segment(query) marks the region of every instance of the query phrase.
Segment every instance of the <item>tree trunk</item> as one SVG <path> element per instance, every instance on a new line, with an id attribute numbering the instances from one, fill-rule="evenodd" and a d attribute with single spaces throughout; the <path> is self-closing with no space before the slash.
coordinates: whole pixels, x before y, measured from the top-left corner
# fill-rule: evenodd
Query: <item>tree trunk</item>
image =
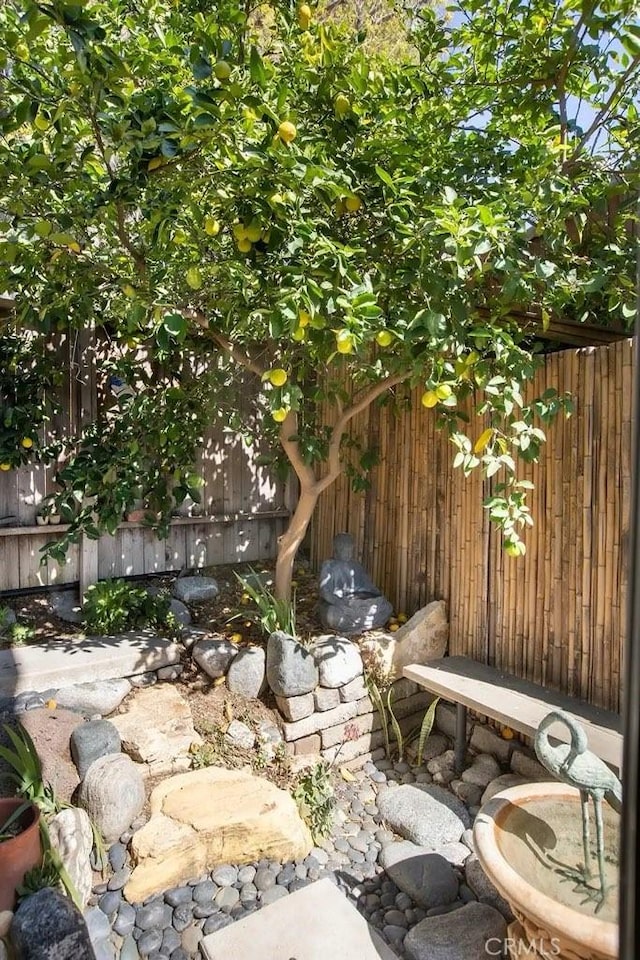
<path id="1" fill-rule="evenodd" d="M 302 483 L 298 503 L 286 531 L 279 541 L 275 575 L 275 596 L 280 599 L 291 599 L 291 584 L 295 557 L 298 549 L 303 540 L 317 503 L 319 492 L 316 485 L 309 485 Z"/>

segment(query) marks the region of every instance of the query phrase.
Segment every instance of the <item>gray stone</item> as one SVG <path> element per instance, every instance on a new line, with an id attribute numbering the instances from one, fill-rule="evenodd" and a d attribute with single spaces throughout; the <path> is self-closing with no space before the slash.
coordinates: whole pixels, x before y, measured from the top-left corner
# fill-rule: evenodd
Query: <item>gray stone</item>
<path id="1" fill-rule="evenodd" d="M 60 811 L 51 818 L 48 825 L 49 835 L 53 848 L 57 850 L 61 861 L 75 887 L 83 908 L 87 903 L 91 893 L 93 879 L 90 858 L 93 846 L 93 835 L 91 823 L 86 812 L 76 807 L 70 807 Z"/>
<path id="2" fill-rule="evenodd" d="M 314 690 L 318 682 L 318 670 L 313 655 L 294 638 L 280 631 L 276 631 L 270 635 L 267 646 L 266 671 L 270 688 L 278 697 L 296 697 L 309 693 Z"/>
<path id="3" fill-rule="evenodd" d="M 149 929 L 144 932 L 140 937 L 137 942 L 138 951 L 143 957 L 147 957 L 152 953 L 160 948 L 162 941 L 162 934 L 159 930 Z"/>
<path id="4" fill-rule="evenodd" d="M 380 854 L 380 862 L 397 887 L 411 897 L 416 903 L 427 909 L 432 907 L 450 903 L 456 898 L 458 891 L 458 882 L 455 872 L 445 858 L 409 841 L 402 841 L 387 845 Z"/>
<path id="5" fill-rule="evenodd" d="M 254 879 L 254 883 L 259 892 L 265 892 L 276 884 L 276 878 L 274 873 L 267 868 L 258 869 Z"/>
<path id="6" fill-rule="evenodd" d="M 203 576 L 187 576 L 185 577 L 179 577 L 173 584 L 171 589 L 174 597 L 185 603 L 196 603 L 215 599 L 219 593 L 219 587 L 217 582 L 214 578 Z"/>
<path id="7" fill-rule="evenodd" d="M 432 733 L 427 739 L 424 746 L 422 757 L 416 757 L 416 764 L 426 764 L 435 758 L 443 754 L 447 751 L 448 741 L 446 737 L 442 734 L 436 733 Z"/>
<path id="8" fill-rule="evenodd" d="M 127 883 L 131 875 L 131 870 L 127 865 L 114 873 L 108 882 L 108 890 L 121 890 Z"/>
<path id="9" fill-rule="evenodd" d="M 192 924 L 182 932 L 181 941 L 182 948 L 188 955 L 197 954 L 200 941 L 203 935 L 201 927 L 196 924 Z M 175 954 L 172 954 L 171 960 L 175 960 Z"/>
<path id="10" fill-rule="evenodd" d="M 183 887 L 177 887 L 165 892 L 164 896 L 165 902 L 169 904 L 172 907 L 176 907 L 182 904 L 190 903 L 193 898 L 194 888 L 187 886 Z"/>
<path id="11" fill-rule="evenodd" d="M 133 930 L 135 923 L 135 909 L 130 904 L 123 900 L 121 900 L 117 916 L 113 924 L 113 928 L 116 933 L 123 937 L 127 937 Z"/>
<path id="12" fill-rule="evenodd" d="M 81 781 L 93 762 L 100 757 L 121 752 L 121 739 L 119 733 L 113 724 L 106 720 L 99 720 L 91 720 L 76 727 L 71 733 L 70 742 L 71 754 Z"/>
<path id="13" fill-rule="evenodd" d="M 84 622 L 84 618 L 80 604 L 79 599 L 75 590 L 55 591 L 50 597 L 50 601 L 52 612 L 60 619 L 73 624 L 80 624 Z"/>
<path id="14" fill-rule="evenodd" d="M 489 905 L 501 913 L 504 918 L 509 922 L 513 920 L 513 915 L 509 904 L 501 895 L 489 879 L 476 856 L 474 855 L 467 860 L 465 866 L 465 882 L 481 903 Z"/>
<path id="15" fill-rule="evenodd" d="M 180 948 L 182 944 L 182 940 L 180 934 L 174 929 L 170 927 L 164 929 L 162 937 L 161 950 L 164 955 L 169 955 L 176 949 Z"/>
<path id="16" fill-rule="evenodd" d="M 194 912 L 194 905 L 191 903 L 185 903 L 174 908 L 172 919 L 173 928 L 182 933 L 192 923 Z"/>
<path id="17" fill-rule="evenodd" d="M 215 869 L 212 874 L 212 879 L 219 887 L 232 886 L 238 881 L 238 869 L 234 866 L 226 864 L 222 864 Z"/>
<path id="18" fill-rule="evenodd" d="M 248 699 L 254 699 L 258 697 L 265 684 L 266 665 L 266 657 L 265 650 L 261 647 L 242 648 L 232 662 L 227 672 L 226 685 L 230 692 L 239 694 Z"/>
<path id="19" fill-rule="evenodd" d="M 288 890 L 283 885 L 276 885 L 263 893 L 261 897 L 261 902 L 263 906 L 266 906 L 277 901 L 278 900 L 288 896 Z"/>
<path id="20" fill-rule="evenodd" d="M 332 635 L 318 637 L 313 646 L 313 653 L 318 669 L 320 686 L 330 688 L 338 688 L 363 675 L 363 664 L 359 649 L 356 644 L 343 637 Z"/>
<path id="21" fill-rule="evenodd" d="M 282 697 L 276 696 L 276 703 L 282 715 L 289 721 L 293 722 L 308 717 L 314 712 L 315 700 L 315 694 L 308 693 L 303 695 L 294 697 Z"/>
<path id="22" fill-rule="evenodd" d="M 206 880 L 196 885 L 193 889 L 193 898 L 195 902 L 200 904 L 210 902 L 212 901 L 218 890 L 218 886 L 210 880 Z"/>
<path id="23" fill-rule="evenodd" d="M 256 875 L 256 868 L 250 865 L 241 867 L 238 871 L 237 881 L 242 884 L 252 883 Z"/>
<path id="24" fill-rule="evenodd" d="M 283 741 L 282 733 L 276 723 L 268 719 L 262 719 L 257 722 L 256 726 L 258 742 L 263 750 L 267 752 L 270 756 L 274 755 L 276 746 Z"/>
<path id="25" fill-rule="evenodd" d="M 183 626 L 188 626 L 191 624 L 192 620 L 190 612 L 187 606 L 180 600 L 175 597 L 171 597 L 170 602 L 169 610 L 173 615 L 179 624 Z"/>
<path id="26" fill-rule="evenodd" d="M 231 886 L 224 886 L 219 889 L 215 897 L 215 902 L 221 910 L 228 912 L 240 901 L 240 891 Z"/>
<path id="27" fill-rule="evenodd" d="M 481 803 L 484 804 L 494 797 L 497 793 L 515 786 L 523 785 L 528 781 L 519 775 L 507 773 L 497 777 L 488 784 L 481 797 Z"/>
<path id="28" fill-rule="evenodd" d="M 470 850 L 463 842 L 455 842 L 446 844 L 439 848 L 438 853 L 448 861 L 452 866 L 462 866 L 471 854 Z"/>
<path id="29" fill-rule="evenodd" d="M 494 756 L 502 763 L 508 764 L 515 745 L 515 741 L 505 739 L 499 735 L 495 729 L 485 724 L 475 723 L 473 727 L 470 743 L 471 748 L 481 754 L 490 754 Z"/>
<path id="30" fill-rule="evenodd" d="M 17 618 L 15 612 L 12 608 L 5 606 L 1 606 L 2 613 L 0 619 L 0 636 L 4 634 L 17 622 Z"/>
<path id="31" fill-rule="evenodd" d="M 145 789 L 141 769 L 125 754 L 114 754 L 98 758 L 90 767 L 80 788 L 78 800 L 80 806 L 84 808 L 102 834 L 107 843 L 116 842 L 142 810 L 145 802 Z"/>
<path id="32" fill-rule="evenodd" d="M 215 639 L 211 638 L 197 641 L 192 649 L 192 657 L 198 665 L 209 677 L 216 679 L 226 674 L 231 663 L 238 653 L 239 649 L 235 643 L 223 638 Z"/>
<path id="33" fill-rule="evenodd" d="M 468 807 L 479 805 L 482 793 L 482 787 L 472 783 L 468 783 L 462 780 L 453 780 L 450 785 L 452 790 L 458 798 L 464 802 Z"/>
<path id="34" fill-rule="evenodd" d="M 83 960 L 92 960 L 95 956 L 87 927 L 82 915 L 69 899 L 49 886 L 22 900 L 14 915 L 10 933 L 15 953 L 20 960 Z M 108 926 L 108 920 L 101 914 Z"/>
<path id="35" fill-rule="evenodd" d="M 173 681 L 179 678 L 182 674 L 184 670 L 183 665 L 177 664 L 160 668 L 156 674 L 158 681 Z"/>
<path id="36" fill-rule="evenodd" d="M 172 908 L 161 899 L 156 899 L 151 902 L 139 908 L 136 915 L 136 926 L 144 931 L 157 928 L 162 929 L 170 924 L 172 915 Z"/>
<path id="37" fill-rule="evenodd" d="M 354 559 L 354 542 L 351 534 L 343 533 L 334 537 L 332 558 L 322 563 L 319 579 L 320 599 L 318 609 L 320 620 L 325 627 L 341 634 L 352 635 L 383 626 L 392 614 L 394 608 L 373 582 L 360 563 Z"/>
<path id="38" fill-rule="evenodd" d="M 471 766 L 462 772 L 461 778 L 464 782 L 476 785 L 484 790 L 491 781 L 500 775 L 501 771 L 499 764 L 491 754 L 481 754 L 475 758 Z"/>
<path id="39" fill-rule="evenodd" d="M 444 844 L 459 841 L 463 831 L 471 825 L 470 816 L 465 806 L 449 792 L 436 786 L 417 784 L 392 788 L 377 796 L 379 813 L 395 832 L 417 844 L 436 851 Z"/>
<path id="40" fill-rule="evenodd" d="M 436 708 L 436 728 L 451 739 L 455 739 L 456 734 L 457 722 L 456 708 L 452 705 L 441 701 Z"/>
<path id="41" fill-rule="evenodd" d="M 105 915 L 110 916 L 117 913 L 120 904 L 122 900 L 121 894 L 117 891 L 109 891 L 101 896 L 98 902 L 98 907 Z"/>
<path id="42" fill-rule="evenodd" d="M 108 679 L 72 685 L 58 690 L 55 697 L 58 706 L 91 715 L 98 714 L 105 715 L 111 713 L 116 709 L 131 690 L 131 683 L 126 679 Z"/>
<path id="43" fill-rule="evenodd" d="M 85 912 L 84 918 L 91 941 L 94 943 L 108 938 L 110 934 L 110 924 L 104 913 L 97 907 L 92 907 Z"/>
<path id="44" fill-rule="evenodd" d="M 124 868 L 127 858 L 126 846 L 122 843 L 118 842 L 111 846 L 108 852 L 108 859 L 112 869 L 116 872 Z"/>
<path id="45" fill-rule="evenodd" d="M 203 934 L 206 936 L 219 930 L 233 922 L 232 917 L 220 911 L 206 919 L 203 928 Z"/>
<path id="46" fill-rule="evenodd" d="M 341 701 L 340 693 L 339 689 L 323 687 L 317 687 L 313 695 L 315 709 L 321 712 L 335 708 Z"/>
<path id="47" fill-rule="evenodd" d="M 528 781 L 541 781 L 554 780 L 553 775 L 542 766 L 539 762 L 526 752 L 520 749 L 514 749 L 510 764 L 512 772 L 522 777 Z"/>
<path id="48" fill-rule="evenodd" d="M 139 960 L 140 955 L 137 948 L 136 942 L 131 935 L 126 935 L 126 936 L 121 947 L 120 960 Z"/>
<path id="49" fill-rule="evenodd" d="M 225 737 L 233 744 L 244 749 L 252 749 L 255 743 L 255 735 L 248 725 L 241 721 L 233 719 L 229 725 L 226 732 Z"/>
<path id="50" fill-rule="evenodd" d="M 404 941 L 404 949 L 410 960 L 481 960 L 488 955 L 487 946 L 497 950 L 496 957 L 501 955 L 502 943 L 506 935 L 506 924 L 501 914 L 485 904 L 470 903 L 450 913 L 426 918 L 410 930 Z"/>

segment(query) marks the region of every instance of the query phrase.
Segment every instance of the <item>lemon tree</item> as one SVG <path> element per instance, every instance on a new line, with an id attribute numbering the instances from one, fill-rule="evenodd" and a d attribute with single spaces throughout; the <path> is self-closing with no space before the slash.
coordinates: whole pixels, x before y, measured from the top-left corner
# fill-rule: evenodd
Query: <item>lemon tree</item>
<path id="1" fill-rule="evenodd" d="M 630 325 L 633 318 L 640 39 L 631 2 L 614 0 L 599 8 L 566 0 L 455 2 L 443 13 L 424 7 L 407 22 L 405 59 L 372 53 L 361 23 L 341 28 L 311 4 L 274 2 L 251 13 L 235 2 L 102 0 L 92 2 L 7 0 L 0 7 L 0 171 L 0 289 L 15 294 L 15 317 L 1 335 L 21 341 L 21 369 L 42 371 L 41 359 L 56 342 L 90 334 L 97 346 L 92 355 L 103 396 L 116 384 L 134 387 L 104 405 L 77 437 L 57 439 L 64 454 L 57 508 L 71 525 L 58 550 L 80 535 L 111 531 L 138 497 L 147 501 L 162 533 L 177 501 L 199 492 L 192 466 L 204 429 L 216 419 L 246 433 L 258 429 L 299 479 L 299 503 L 280 545 L 275 579 L 278 596 L 289 593 L 293 561 L 319 497 L 344 469 L 345 437 L 354 415 L 408 387 L 419 387 L 425 410 L 451 432 L 457 467 L 483 470 L 493 488 L 486 507 L 503 532 L 509 553 L 523 553 L 522 530 L 531 520 L 517 470 L 518 458 L 536 459 L 546 425 L 564 404 L 553 391 L 525 402 L 523 388 L 539 361 L 539 335 L 553 319 Z M 3 373 L 2 469 L 48 454 L 44 440 L 48 383 Z M 361 484 L 376 451 L 364 451 L 352 478 Z M 248 423 L 240 420 L 239 389 L 255 398 Z M 27 396 L 12 404 L 3 394 L 7 383 Z M 329 426 L 320 419 L 320 410 L 334 412 Z"/>

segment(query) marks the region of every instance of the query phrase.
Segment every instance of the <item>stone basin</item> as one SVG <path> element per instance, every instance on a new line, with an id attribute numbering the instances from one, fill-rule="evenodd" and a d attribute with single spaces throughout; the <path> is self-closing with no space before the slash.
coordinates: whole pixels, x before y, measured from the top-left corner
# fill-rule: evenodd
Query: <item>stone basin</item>
<path id="1" fill-rule="evenodd" d="M 512 956 L 543 957 L 555 957 L 559 960 L 615 960 L 618 956 L 618 880 L 620 817 L 605 801 L 602 806 L 604 823 L 606 900 L 596 914 L 597 901 L 560 872 L 583 865 L 580 791 L 564 784 L 543 782 L 518 786 L 502 791 L 481 808 L 474 825 L 474 842 L 479 860 L 489 878 L 510 905 L 517 920 L 509 929 L 509 944 Z M 597 861 L 595 855 L 595 817 L 591 800 L 589 806 L 593 877 L 589 883 L 598 887 Z M 518 937 L 530 946 L 517 944 Z"/>

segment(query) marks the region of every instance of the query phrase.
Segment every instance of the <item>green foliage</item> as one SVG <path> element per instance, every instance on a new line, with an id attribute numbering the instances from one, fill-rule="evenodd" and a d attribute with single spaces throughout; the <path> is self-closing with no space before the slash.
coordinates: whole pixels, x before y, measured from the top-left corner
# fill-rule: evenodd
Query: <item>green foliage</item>
<path id="1" fill-rule="evenodd" d="M 43 856 L 42 864 L 31 869 L 26 873 L 21 884 L 16 889 L 17 896 L 19 902 L 23 899 L 47 887 L 59 888 L 61 881 L 59 870 L 51 855 L 51 851 L 47 851 Z"/>
<path id="2" fill-rule="evenodd" d="M 563 408 L 562 397 L 528 398 L 524 389 L 541 362 L 536 336 L 556 319 L 631 327 L 634 315 L 640 42 L 632 0 L 610 0 L 605 8 L 568 1 L 476 0 L 412 10 L 406 21 L 412 58 L 392 62 L 370 50 L 361 22 L 341 28 L 318 16 L 302 24 L 290 0 L 277 0 L 248 16 L 241 4 L 223 0 L 212 9 L 196 0 L 171 5 L 157 0 L 97 0 L 89 5 L 8 0 L 0 6 L 0 172 L 4 184 L 0 233 L 0 289 L 16 292 L 16 317 L 2 337 L 29 337 L 29 356 L 43 357 L 54 336 L 73 346 L 80 335 L 93 340 L 92 359 L 105 402 L 77 437 L 54 437 L 64 452 L 55 509 L 72 525 L 60 538 L 57 556 L 84 531 L 92 537 L 113 529 L 136 497 L 150 505 L 151 523 L 164 532 L 173 506 L 194 486 L 191 468 L 206 426 L 215 421 L 271 444 L 270 463 L 289 461 L 307 494 L 280 550 L 289 557 L 303 535 L 318 494 L 339 475 L 349 452 L 344 442 L 352 417 L 400 384 L 418 388 L 454 442 L 458 467 L 481 470 L 491 489 L 487 507 L 510 552 L 523 553 L 522 531 L 531 523 L 518 463 L 537 458 L 547 422 Z M 39 444 L 17 450 L 21 429 L 44 424 L 47 385 L 36 378 L 21 397 L 1 404 L 22 411 L 3 442 L 8 467 L 48 453 Z M 107 385 L 114 374 L 135 387 L 136 397 L 112 398 Z M 287 374 L 278 385 L 268 376 L 275 368 Z M 352 475 L 361 487 L 365 462 Z"/>
<path id="3" fill-rule="evenodd" d="M 8 628 L 11 622 L 11 616 L 12 610 L 7 606 L 0 606 L 0 634 L 4 633 Z"/>
<path id="4" fill-rule="evenodd" d="M 293 637 L 296 637 L 296 613 L 295 594 L 292 600 L 284 598 L 277 598 L 267 585 L 262 583 L 255 571 L 251 571 L 253 578 L 253 582 L 249 582 L 245 577 L 235 574 L 244 591 L 253 601 L 257 608 L 257 614 L 250 611 L 237 616 L 252 619 L 258 623 L 266 636 L 276 631 L 282 631 Z"/>
<path id="5" fill-rule="evenodd" d="M 151 596 L 144 587 L 137 587 L 123 580 L 116 579 L 100 581 L 90 586 L 85 594 L 83 606 L 87 629 L 95 634 L 107 634 L 148 627 L 160 629 L 165 628 L 175 631 L 178 625 L 170 609 L 170 597 L 166 592 Z"/>
<path id="6" fill-rule="evenodd" d="M 33 626 L 16 622 L 10 628 L 7 635 L 10 641 L 14 645 L 21 645 L 27 643 L 35 637 L 35 630 Z"/>
<path id="7" fill-rule="evenodd" d="M 307 824 L 315 843 L 330 835 L 333 823 L 335 806 L 336 802 L 330 776 L 330 769 L 327 763 L 320 762 L 300 776 L 293 792 L 294 799 L 298 805 L 301 816 Z"/>
<path id="8" fill-rule="evenodd" d="M 23 828 L 21 822 L 21 818 L 32 806 L 31 802 L 27 800 L 16 808 L 6 819 L 3 823 L 0 823 L 0 843 L 14 838 L 20 833 Z"/>
<path id="9" fill-rule="evenodd" d="M 26 798 L 29 802 L 37 804 L 45 815 L 56 813 L 62 806 L 57 800 L 50 784 L 44 782 L 41 763 L 34 743 L 27 730 L 20 725 L 17 730 L 5 724 L 4 730 L 13 747 L 0 746 L 0 756 L 11 768 L 10 778 L 16 785 L 17 793 Z"/>
<path id="10" fill-rule="evenodd" d="M 0 462 L 6 467 L 17 467 L 33 459 L 48 459 L 58 451 L 58 445 L 41 446 L 40 429 L 47 423 L 57 408 L 51 392 L 58 381 L 53 347 L 40 338 L 22 331 L 2 332 L 0 339 Z"/>
<path id="11" fill-rule="evenodd" d="M 421 764 L 426 742 L 432 731 L 435 720 L 437 706 L 441 697 L 435 697 L 427 709 L 424 716 L 420 729 L 417 753 L 417 763 Z"/>

